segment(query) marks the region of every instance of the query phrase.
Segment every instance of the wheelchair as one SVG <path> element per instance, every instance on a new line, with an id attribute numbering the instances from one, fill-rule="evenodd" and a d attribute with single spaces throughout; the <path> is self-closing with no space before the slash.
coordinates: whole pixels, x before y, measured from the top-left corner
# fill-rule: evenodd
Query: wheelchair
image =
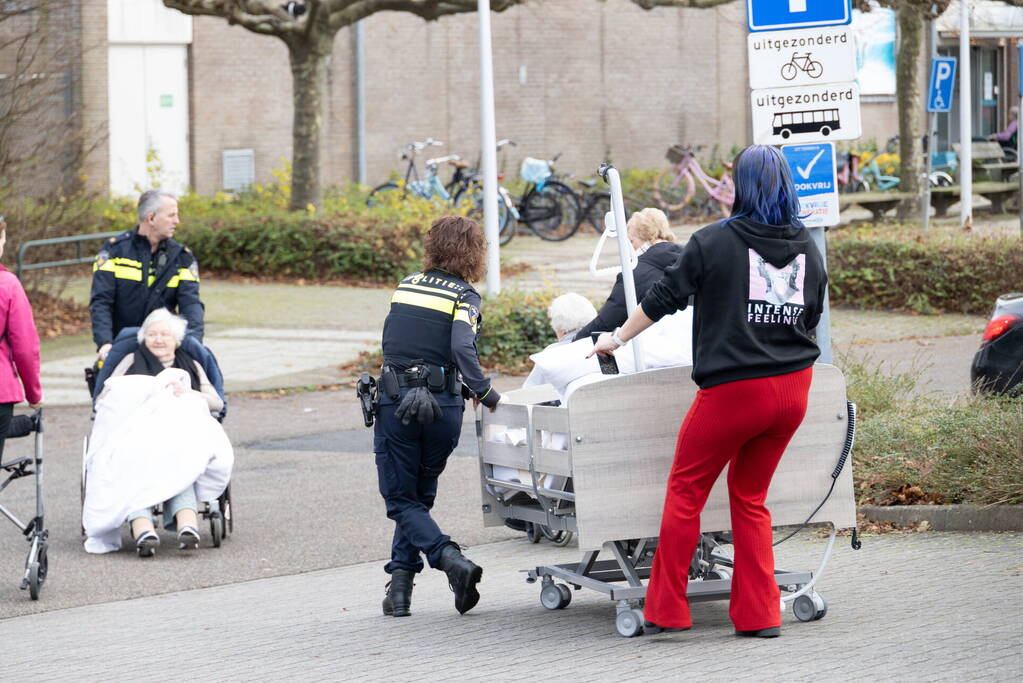
<path id="1" fill-rule="evenodd" d="M 124 328 L 117 336 L 105 362 L 98 362 L 84 371 L 86 384 L 94 405 L 100 394 L 106 381 L 122 359 L 138 348 L 137 334 L 139 327 Z M 221 547 L 223 540 L 233 533 L 233 509 L 231 499 L 231 485 L 230 482 L 214 503 L 200 500 L 197 513 L 202 522 L 209 524 L 212 543 L 215 548 Z M 222 423 L 226 417 L 228 406 L 227 398 L 223 387 L 223 376 L 214 353 L 193 337 L 186 335 L 181 347 L 200 364 L 223 401 L 223 408 L 212 416 Z M 88 476 L 87 463 L 89 440 L 87 435 L 83 441 L 80 495 L 81 508 L 84 512 Z M 162 527 L 163 504 L 156 504 L 153 509 L 156 528 Z M 84 522 L 81 527 L 81 536 L 85 537 Z"/>
<path id="2" fill-rule="evenodd" d="M 44 524 L 43 495 L 42 491 L 43 431 L 43 414 L 40 408 L 30 415 L 17 415 L 12 418 L 6 439 L 26 437 L 31 434 L 35 434 L 35 447 L 33 456 L 24 456 L 0 463 L 0 469 L 6 477 L 0 485 L 0 493 L 15 479 L 31 476 L 35 476 L 36 504 L 35 514 L 29 522 L 23 523 L 6 507 L 0 503 L 0 513 L 9 519 L 22 533 L 30 544 L 23 578 L 20 586 L 21 590 L 28 589 L 32 600 L 38 600 L 48 573 L 48 532 Z"/>

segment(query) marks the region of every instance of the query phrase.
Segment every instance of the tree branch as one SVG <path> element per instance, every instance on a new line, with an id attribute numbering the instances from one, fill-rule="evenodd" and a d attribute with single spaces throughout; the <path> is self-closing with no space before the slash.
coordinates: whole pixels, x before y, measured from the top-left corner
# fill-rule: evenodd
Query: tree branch
<path id="1" fill-rule="evenodd" d="M 284 36 L 295 32 L 304 28 L 304 22 L 296 20 L 283 9 L 283 3 L 272 0 L 162 0 L 165 6 L 194 16 L 212 16 L 224 18 L 231 24 L 238 24 L 251 31 L 267 35 Z"/>

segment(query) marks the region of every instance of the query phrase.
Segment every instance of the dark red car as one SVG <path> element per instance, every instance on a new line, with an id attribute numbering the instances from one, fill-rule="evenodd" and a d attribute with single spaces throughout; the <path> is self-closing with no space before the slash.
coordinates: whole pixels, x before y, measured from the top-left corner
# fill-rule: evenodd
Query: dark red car
<path id="1" fill-rule="evenodd" d="M 1023 293 L 1013 293 L 1001 296 L 997 299 L 994 310 L 983 335 L 980 348 L 974 358 L 971 370 L 971 378 L 975 391 L 983 393 L 998 393 L 1002 394 L 1023 392 L 1023 308 Z"/>

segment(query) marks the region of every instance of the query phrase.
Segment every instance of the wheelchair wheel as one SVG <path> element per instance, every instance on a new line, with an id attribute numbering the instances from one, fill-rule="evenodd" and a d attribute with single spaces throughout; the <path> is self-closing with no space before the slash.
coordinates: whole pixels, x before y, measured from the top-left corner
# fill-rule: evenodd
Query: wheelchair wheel
<path id="1" fill-rule="evenodd" d="M 233 533 L 233 509 L 231 503 L 231 491 L 229 483 L 224 492 L 218 499 L 221 514 L 224 522 L 223 527 L 223 537 L 226 537 Z"/>
<path id="2" fill-rule="evenodd" d="M 533 523 L 529 523 L 526 531 L 528 540 L 532 543 L 535 544 L 539 542 L 542 536 L 540 525 Z"/>
<path id="3" fill-rule="evenodd" d="M 214 548 L 218 548 L 221 547 L 223 536 L 224 538 L 224 519 L 219 511 L 212 511 L 209 516 L 210 520 L 211 534 Z"/>

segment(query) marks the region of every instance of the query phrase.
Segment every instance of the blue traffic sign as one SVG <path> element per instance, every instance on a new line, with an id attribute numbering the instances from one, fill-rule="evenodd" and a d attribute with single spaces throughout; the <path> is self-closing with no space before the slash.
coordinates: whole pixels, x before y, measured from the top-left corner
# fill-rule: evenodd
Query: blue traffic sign
<path id="1" fill-rule="evenodd" d="M 851 22 L 851 0 L 746 0 L 749 31 L 753 32 L 762 31 L 843 25 Z"/>
<path id="2" fill-rule="evenodd" d="M 927 111 L 932 112 L 949 112 L 952 105 L 952 97 L 955 80 L 956 65 L 957 61 L 955 57 L 936 57 L 932 59 L 928 90 Z"/>
<path id="3" fill-rule="evenodd" d="M 800 218 L 806 227 L 823 227 L 838 224 L 839 213 L 834 144 L 830 142 L 823 143 L 789 145 L 783 146 L 781 150 L 788 163 L 797 194 L 800 200 Z"/>

